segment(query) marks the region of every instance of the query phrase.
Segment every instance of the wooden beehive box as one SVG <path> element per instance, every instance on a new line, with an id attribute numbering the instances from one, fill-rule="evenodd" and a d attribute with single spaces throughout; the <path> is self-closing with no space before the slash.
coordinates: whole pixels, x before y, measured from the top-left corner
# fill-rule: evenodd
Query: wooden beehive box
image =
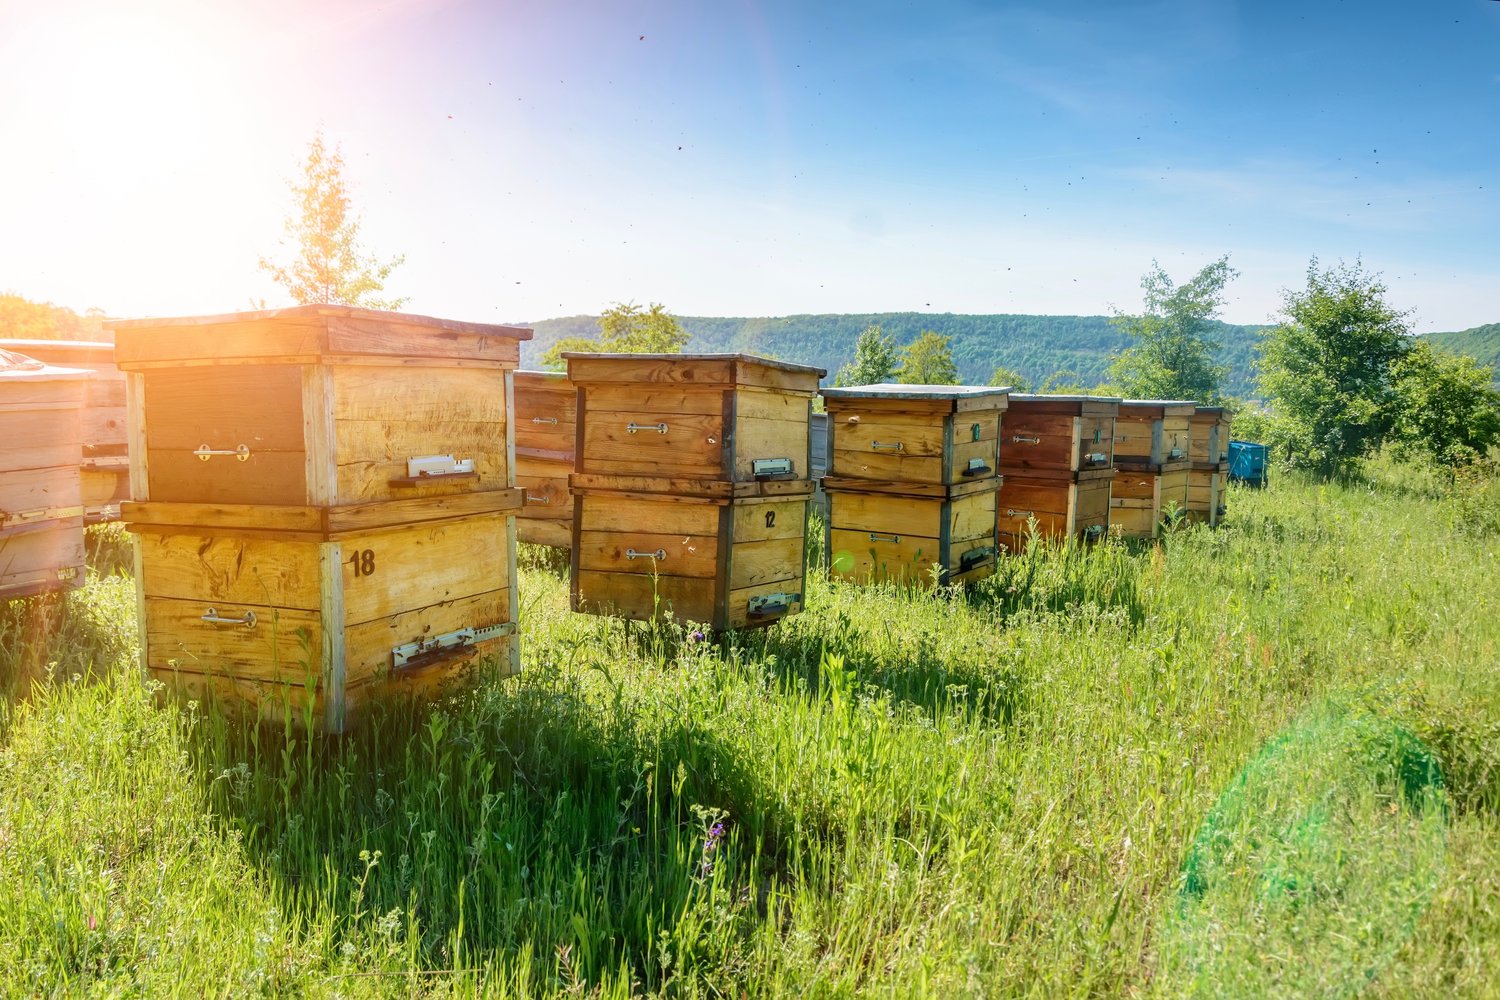
<path id="1" fill-rule="evenodd" d="M 1113 476 L 1115 423 L 1121 403 L 1120 398 L 1059 395 L 1010 394 L 999 452 L 1000 473 L 1006 477 L 1017 476 L 1034 479 L 1050 478 L 1076 481 Z"/>
<path id="2" fill-rule="evenodd" d="M 1170 511 L 1185 512 L 1188 504 L 1188 485 L 1190 470 L 1180 462 L 1175 469 L 1160 472 L 1137 467 L 1121 467 L 1112 481 L 1109 528 L 1125 537 L 1156 538 L 1159 532 L 1162 520 Z"/>
<path id="3" fill-rule="evenodd" d="M 577 389 L 576 471 L 570 481 L 574 502 L 572 558 L 572 606 L 576 610 L 648 620 L 666 612 L 720 629 L 766 625 L 801 609 L 806 549 L 807 506 L 811 495 L 809 415 L 822 369 L 742 355 L 622 355 L 568 354 L 568 378 Z"/>
<path id="4" fill-rule="evenodd" d="M 568 480 L 573 471 L 576 440 L 576 391 L 564 372 L 518 371 L 514 374 L 515 407 L 516 483 L 524 491 L 525 505 L 516 515 L 519 541 L 561 547 L 571 546 L 573 507 Z"/>
<path id="5" fill-rule="evenodd" d="M 1192 418 L 1190 453 L 1192 463 L 1188 478 L 1186 516 L 1190 521 L 1217 526 L 1225 512 L 1225 487 L 1227 479 L 1231 416 L 1227 408 L 1220 406 L 1198 406 Z"/>
<path id="6" fill-rule="evenodd" d="M 1116 466 L 1163 471 L 1186 467 L 1190 463 L 1191 421 L 1197 405 L 1192 401 L 1124 400 L 1120 403 L 1115 425 L 1114 456 Z"/>
<path id="7" fill-rule="evenodd" d="M 1008 388 L 881 384 L 823 389 L 829 429 L 829 476 L 838 479 L 855 479 L 894 483 L 952 485 L 998 476 L 1002 413 L 1007 409 Z"/>
<path id="8" fill-rule="evenodd" d="M 127 450 L 125 379 L 114 363 L 113 345 L 107 341 L 33 340 L 0 340 L 0 349 L 10 350 L 56 366 L 87 370 L 89 375 L 84 398 L 81 423 L 80 483 L 85 522 L 94 523 L 118 517 L 120 502 L 129 499 L 129 464 Z"/>
<path id="9" fill-rule="evenodd" d="M 79 477 L 80 419 L 88 372 L 57 367 L 10 351 L 0 350 L 0 599 L 13 599 L 78 586 L 84 577 L 83 512 Z"/>
<path id="10" fill-rule="evenodd" d="M 740 498 L 678 496 L 593 489 L 577 493 L 572 578 L 572 609 L 645 621 L 668 614 L 679 620 L 699 622 L 718 630 L 763 626 L 802 610 L 806 557 L 806 525 L 811 493 Z"/>
<path id="11" fill-rule="evenodd" d="M 1070 539 L 1082 542 L 1095 541 L 1106 535 L 1110 521 L 1113 477 L 1078 479 L 1005 475 L 997 498 L 999 543 L 1011 553 L 1024 549 L 1032 531 L 1042 538 Z"/>
<path id="12" fill-rule="evenodd" d="M 493 656 L 507 673 L 519 667 L 514 587 L 514 516 L 522 495 L 513 485 L 511 372 L 531 331 L 334 306 L 309 306 L 263 313 L 115 323 L 117 364 L 126 372 L 133 500 L 121 507 L 136 537 L 137 582 L 147 668 L 188 691 L 215 690 L 268 715 L 291 709 L 336 732 L 359 705 L 377 694 L 446 683 L 484 656 Z"/>
<path id="13" fill-rule="evenodd" d="M 904 582 L 916 584 L 955 584 L 972 582 L 993 574 L 997 557 L 996 512 L 998 479 L 990 477 L 953 485 L 929 484 L 925 492 L 908 484 L 887 484 L 825 476 L 824 485 L 829 509 L 826 536 L 830 575 L 860 582 Z"/>
<path id="14" fill-rule="evenodd" d="M 751 496 L 810 492 L 811 441 L 810 414 L 822 369 L 736 354 L 684 355 L 619 355 L 568 353 L 568 377 L 577 389 L 577 436 L 574 490 L 596 487 L 709 496 Z"/>

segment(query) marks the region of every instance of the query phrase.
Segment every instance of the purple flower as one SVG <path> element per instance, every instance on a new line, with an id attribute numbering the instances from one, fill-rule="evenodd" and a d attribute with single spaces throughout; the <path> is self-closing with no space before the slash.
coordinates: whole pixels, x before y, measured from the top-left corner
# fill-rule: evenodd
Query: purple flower
<path id="1" fill-rule="evenodd" d="M 696 630 L 690 634 L 689 640 L 695 643 L 704 641 L 706 635 L 700 630 Z"/>

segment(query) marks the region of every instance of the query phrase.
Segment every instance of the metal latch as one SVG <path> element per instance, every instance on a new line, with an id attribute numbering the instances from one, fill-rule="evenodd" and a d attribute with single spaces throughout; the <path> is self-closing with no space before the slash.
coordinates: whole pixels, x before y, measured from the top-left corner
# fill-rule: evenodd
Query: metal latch
<path id="1" fill-rule="evenodd" d="M 791 475 L 794 473 L 794 464 L 791 458 L 768 458 L 752 460 L 752 473 L 757 478 Z"/>
<path id="2" fill-rule="evenodd" d="M 1099 539 L 1105 534 L 1106 529 L 1103 524 L 1092 524 L 1083 529 L 1082 534 L 1085 540 L 1092 541 Z"/>
<path id="3" fill-rule="evenodd" d="M 969 460 L 967 467 L 963 470 L 962 475 L 968 477 L 983 475 L 990 473 L 993 470 L 986 464 L 982 458 L 974 458 Z"/>
<path id="4" fill-rule="evenodd" d="M 1085 454 L 1084 458 L 1085 464 L 1094 465 L 1100 465 L 1107 464 L 1109 458 L 1104 453 L 1098 452 Z"/>
<path id="5" fill-rule="evenodd" d="M 1182 449 L 1174 447 L 1169 451 L 1168 455 L 1169 459 L 1177 459 L 1183 456 Z"/>
<path id="6" fill-rule="evenodd" d="M 420 665 L 452 651 L 461 651 L 484 641 L 516 633 L 515 623 L 499 623 L 477 628 L 465 628 L 426 639 L 421 639 L 392 648 L 392 669 L 396 670 Z"/>
<path id="7" fill-rule="evenodd" d="M 751 597 L 748 603 L 748 615 L 752 617 L 763 617 L 788 613 L 793 604 L 799 603 L 802 597 L 801 593 L 776 593 Z"/>
<path id="8" fill-rule="evenodd" d="M 967 551 L 960 556 L 959 565 L 960 572 L 966 572 L 978 566 L 991 562 L 995 556 L 995 549 L 991 547 L 983 547 Z"/>
<path id="9" fill-rule="evenodd" d="M 473 459 L 456 459 L 451 455 L 433 455 L 429 456 L 412 457 L 407 460 L 408 476 L 412 478 L 426 478 L 455 475 L 472 475 L 475 470 Z"/>

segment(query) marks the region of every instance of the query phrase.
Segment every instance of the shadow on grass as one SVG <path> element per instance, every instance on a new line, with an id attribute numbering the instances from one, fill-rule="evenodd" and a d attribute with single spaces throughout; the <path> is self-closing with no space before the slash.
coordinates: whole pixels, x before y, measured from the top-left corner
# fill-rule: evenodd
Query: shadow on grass
<path id="1" fill-rule="evenodd" d="M 620 975 L 651 989 L 738 946 L 761 915 L 778 822 L 765 806 L 774 799 L 711 732 L 688 719 L 652 723 L 632 708 L 584 698 L 576 685 L 540 675 L 477 688 L 434 705 L 379 703 L 345 736 L 307 738 L 290 727 L 247 726 L 212 715 L 197 726 L 196 764 L 216 812 L 242 834 L 249 855 L 271 875 L 292 911 L 349 913 L 349 935 L 399 932 L 423 967 L 448 967 L 464 956 L 507 953 L 553 986 Z"/>

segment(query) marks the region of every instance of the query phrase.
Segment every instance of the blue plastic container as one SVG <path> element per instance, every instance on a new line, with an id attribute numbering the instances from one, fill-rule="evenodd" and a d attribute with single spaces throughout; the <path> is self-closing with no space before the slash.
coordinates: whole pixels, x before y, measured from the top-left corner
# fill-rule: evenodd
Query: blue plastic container
<path id="1" fill-rule="evenodd" d="M 1229 480 L 1259 487 L 1265 486 L 1267 481 L 1268 445 L 1241 441 L 1230 441 L 1229 446 Z"/>

